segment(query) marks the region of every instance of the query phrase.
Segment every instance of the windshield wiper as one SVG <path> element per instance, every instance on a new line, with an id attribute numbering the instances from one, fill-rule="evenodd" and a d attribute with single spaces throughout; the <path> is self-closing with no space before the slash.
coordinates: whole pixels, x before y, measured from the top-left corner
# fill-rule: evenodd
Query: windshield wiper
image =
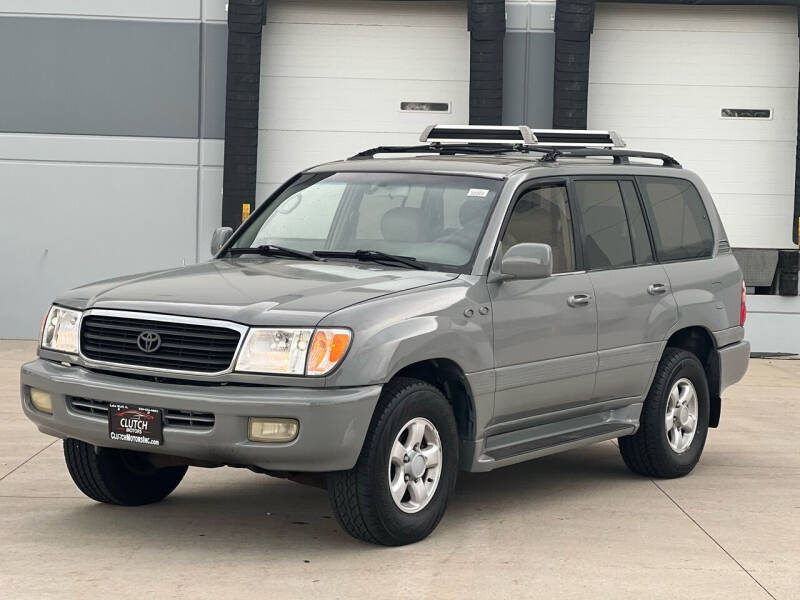
<path id="1" fill-rule="evenodd" d="M 413 257 L 408 257 L 390 254 L 375 250 L 367 250 L 361 249 L 353 252 L 341 251 L 314 251 L 314 254 L 321 257 L 338 258 L 354 258 L 361 261 L 386 262 L 392 262 L 404 265 L 410 268 L 421 270 L 429 270 L 426 266 L 416 262 L 417 259 Z"/>
<path id="2" fill-rule="evenodd" d="M 320 261 L 324 260 L 315 254 L 271 244 L 267 244 L 254 247 L 236 248 L 232 248 L 228 250 L 229 255 L 236 256 L 246 254 L 259 254 L 265 256 L 280 256 L 298 258 L 315 261 Z"/>

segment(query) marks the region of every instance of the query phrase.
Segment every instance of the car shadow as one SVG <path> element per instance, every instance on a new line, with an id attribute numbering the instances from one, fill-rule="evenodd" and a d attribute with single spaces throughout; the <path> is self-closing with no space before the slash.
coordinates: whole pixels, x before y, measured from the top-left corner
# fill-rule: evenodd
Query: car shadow
<path id="1" fill-rule="evenodd" d="M 57 515 L 42 515 L 43 527 L 51 517 L 59 522 L 50 524 L 63 535 L 91 535 L 93 542 L 110 551 L 119 543 L 147 545 L 151 549 L 176 547 L 204 554 L 246 550 L 307 553 L 310 547 L 316 550 L 349 548 L 355 552 L 374 548 L 352 539 L 341 530 L 333 517 L 326 490 L 253 474 L 252 477 L 188 478 L 170 497 L 158 504 L 134 508 L 105 505 L 83 500 Z M 501 518 L 510 505 L 548 503 L 555 499 L 584 498 L 601 489 L 634 479 L 622 462 L 615 447 L 609 443 L 550 456 L 485 473 L 461 473 L 457 486 L 437 535 L 471 526 L 477 512 L 491 512 L 493 518 Z"/>

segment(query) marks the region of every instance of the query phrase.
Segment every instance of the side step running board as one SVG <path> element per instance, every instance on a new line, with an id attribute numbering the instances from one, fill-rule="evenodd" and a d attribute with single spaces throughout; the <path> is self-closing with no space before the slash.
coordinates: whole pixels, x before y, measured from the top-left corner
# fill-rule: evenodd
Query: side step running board
<path id="1" fill-rule="evenodd" d="M 587 428 L 580 429 L 553 436 L 540 438 L 494 449 L 485 452 L 485 456 L 497 461 L 554 447 L 573 443 L 584 439 L 595 438 L 600 436 L 617 437 L 612 434 L 626 435 L 632 432 L 632 427 L 628 424 L 617 422 L 610 422 Z"/>

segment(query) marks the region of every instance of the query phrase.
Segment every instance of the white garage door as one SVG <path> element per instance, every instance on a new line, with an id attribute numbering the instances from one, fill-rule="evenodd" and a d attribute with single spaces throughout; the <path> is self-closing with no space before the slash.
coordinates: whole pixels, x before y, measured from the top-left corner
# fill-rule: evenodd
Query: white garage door
<path id="1" fill-rule="evenodd" d="M 465 1 L 305 0 L 270 0 L 262 44 L 262 69 L 259 131 L 258 202 L 294 173 L 308 166 L 349 156 L 361 150 L 378 145 L 418 143 L 419 134 L 430 123 L 468 123 L 469 47 Z M 447 104 L 445 112 L 401 111 L 401 102 Z"/>
<path id="2" fill-rule="evenodd" d="M 798 104 L 798 23 L 796 9 L 779 7 L 713 7 L 598 4 L 591 51 L 589 97 L 589 126 L 618 130 L 631 148 L 662 151 L 675 155 L 686 167 L 699 173 L 711 188 L 733 247 L 766 248 L 791 248 Z M 771 111 L 768 118 L 723 118 L 722 109 L 755 109 Z"/>

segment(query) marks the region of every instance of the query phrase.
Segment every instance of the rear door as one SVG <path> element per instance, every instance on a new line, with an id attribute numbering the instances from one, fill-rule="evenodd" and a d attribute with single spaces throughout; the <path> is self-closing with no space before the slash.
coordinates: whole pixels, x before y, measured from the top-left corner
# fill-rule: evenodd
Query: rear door
<path id="1" fill-rule="evenodd" d="M 580 233 L 584 265 L 593 286 L 598 317 L 598 368 L 593 397 L 596 402 L 625 398 L 637 398 L 644 395 L 654 367 L 660 356 L 661 346 L 670 328 L 677 320 L 677 306 L 664 268 L 656 262 L 634 178 L 614 178 L 588 177 L 572 179 L 573 200 Z"/>

